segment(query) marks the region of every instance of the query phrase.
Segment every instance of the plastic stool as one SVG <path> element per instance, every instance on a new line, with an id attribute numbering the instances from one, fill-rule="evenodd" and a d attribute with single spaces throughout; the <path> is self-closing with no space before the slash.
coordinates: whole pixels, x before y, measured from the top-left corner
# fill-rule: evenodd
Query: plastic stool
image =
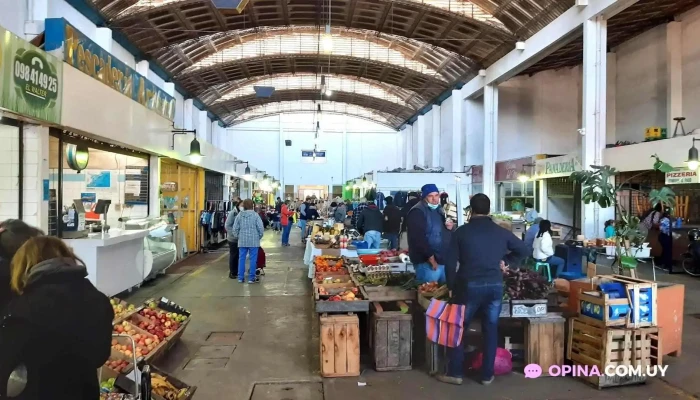
<path id="1" fill-rule="evenodd" d="M 552 282 L 551 271 L 550 266 L 547 262 L 537 261 L 534 268 L 535 272 L 536 272 L 540 273 L 541 268 L 544 268 L 548 279 L 548 282 Z"/>

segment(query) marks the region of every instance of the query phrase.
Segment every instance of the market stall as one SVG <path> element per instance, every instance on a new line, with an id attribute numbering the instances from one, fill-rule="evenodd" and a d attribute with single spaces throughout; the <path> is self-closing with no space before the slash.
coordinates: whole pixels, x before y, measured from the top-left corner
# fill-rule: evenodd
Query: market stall
<path id="1" fill-rule="evenodd" d="M 121 400 L 133 399 L 138 400 L 146 398 L 144 390 L 151 389 L 150 398 L 158 400 L 188 400 L 193 397 L 196 387 L 190 386 L 156 368 L 152 365 L 165 355 L 178 341 L 189 324 L 191 316 L 190 312 L 165 298 L 148 300 L 138 307 L 113 297 L 111 301 L 115 316 L 113 323 L 113 336 L 111 354 L 105 365 L 98 370 L 98 375 L 101 385 L 101 399 L 106 400 L 116 399 Z"/>

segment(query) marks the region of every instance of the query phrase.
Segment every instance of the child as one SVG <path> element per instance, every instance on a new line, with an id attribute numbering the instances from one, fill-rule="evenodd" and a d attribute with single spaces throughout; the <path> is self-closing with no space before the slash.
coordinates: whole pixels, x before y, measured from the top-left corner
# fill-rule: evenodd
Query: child
<path id="1" fill-rule="evenodd" d="M 616 236 L 615 221 L 613 220 L 609 220 L 605 222 L 605 239 L 610 239 Z"/>

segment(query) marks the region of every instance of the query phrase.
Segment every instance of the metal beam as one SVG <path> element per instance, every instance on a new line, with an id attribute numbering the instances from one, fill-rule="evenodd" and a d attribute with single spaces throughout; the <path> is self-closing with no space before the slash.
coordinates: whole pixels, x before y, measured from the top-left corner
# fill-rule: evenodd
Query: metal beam
<path id="1" fill-rule="evenodd" d="M 608 19 L 639 1 L 637 0 L 597 0 L 585 7 L 572 7 L 526 41 L 526 47 L 525 51 L 513 50 L 486 69 L 487 73 L 485 77 L 480 76 L 473 79 L 462 88 L 461 92 L 462 98 L 474 98 L 482 95 L 484 87 L 489 84 L 497 84 L 507 80 L 520 73 L 568 43 L 570 36 L 587 21 L 599 16 Z"/>

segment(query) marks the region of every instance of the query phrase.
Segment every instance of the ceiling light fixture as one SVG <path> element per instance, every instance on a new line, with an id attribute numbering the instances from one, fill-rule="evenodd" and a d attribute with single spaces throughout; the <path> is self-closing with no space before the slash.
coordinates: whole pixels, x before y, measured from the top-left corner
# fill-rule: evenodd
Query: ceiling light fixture
<path id="1" fill-rule="evenodd" d="M 252 177 L 250 168 L 248 162 L 245 162 L 246 166 L 243 177 L 246 180 L 250 180 Z"/>
<path id="2" fill-rule="evenodd" d="M 321 48 L 324 54 L 331 54 L 333 50 L 333 38 L 332 36 L 330 23 L 328 24 L 327 24 L 325 28 L 325 32 L 322 36 L 321 41 Z"/>
<path id="3" fill-rule="evenodd" d="M 524 164 L 518 176 L 518 180 L 522 183 L 525 183 L 531 179 L 530 174 L 526 171 L 526 167 L 532 167 L 535 165 L 533 164 Z"/>
<path id="4" fill-rule="evenodd" d="M 194 134 L 194 138 L 190 144 L 190 150 L 188 156 L 193 164 L 198 164 L 204 156 L 201 152 L 201 147 L 199 142 L 196 137 L 196 129 L 191 130 L 173 129 L 171 132 L 173 136 L 171 149 L 175 151 L 175 136 L 178 135 L 190 134 Z"/>
<path id="5" fill-rule="evenodd" d="M 700 140 L 697 138 L 693 138 L 693 143 L 691 147 L 688 152 L 688 158 L 686 162 L 688 169 L 693 171 L 697 170 L 700 165 L 700 161 L 699 157 L 698 150 L 695 146 L 695 142 Z"/>

